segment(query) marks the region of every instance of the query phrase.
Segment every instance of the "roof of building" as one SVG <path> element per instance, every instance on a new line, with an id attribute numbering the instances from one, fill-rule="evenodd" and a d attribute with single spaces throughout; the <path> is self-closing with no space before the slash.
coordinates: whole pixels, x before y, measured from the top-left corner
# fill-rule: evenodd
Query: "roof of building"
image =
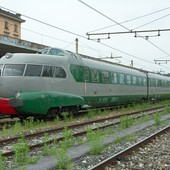
<path id="1" fill-rule="evenodd" d="M 42 49 L 47 48 L 47 46 L 40 44 L 24 40 L 16 38 L 3 35 L 0 35 L 0 58 L 8 52 L 9 53 L 35 53 L 41 50 Z"/>
<path id="2" fill-rule="evenodd" d="M 21 14 L 17 13 L 16 14 L 3 10 L 0 8 L 0 15 L 6 17 L 17 21 L 23 23 L 21 22 L 25 22 L 25 20 L 21 19 Z"/>

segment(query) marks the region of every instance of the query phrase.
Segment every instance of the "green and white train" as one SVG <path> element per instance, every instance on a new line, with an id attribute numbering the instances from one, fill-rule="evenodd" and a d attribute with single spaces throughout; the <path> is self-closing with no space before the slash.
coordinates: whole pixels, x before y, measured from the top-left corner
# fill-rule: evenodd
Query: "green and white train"
<path id="1" fill-rule="evenodd" d="M 46 49 L 39 54 L 34 54 L 20 53 L 12 54 L 8 53 L 0 59 L 0 113 L 6 115 L 25 117 L 32 115 L 33 116 L 52 116 L 60 113 L 63 111 L 76 111 L 88 107 L 113 106 L 149 100 L 153 100 L 166 99 L 170 98 L 170 78 L 162 75 L 151 73 L 138 69 L 109 62 L 70 52 L 62 49 L 50 48 L 51 49 Z"/>

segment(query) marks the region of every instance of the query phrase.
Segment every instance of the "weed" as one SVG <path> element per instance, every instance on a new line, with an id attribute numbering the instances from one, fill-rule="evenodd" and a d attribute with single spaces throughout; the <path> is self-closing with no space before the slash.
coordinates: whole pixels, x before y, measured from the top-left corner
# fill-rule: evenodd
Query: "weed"
<path id="1" fill-rule="evenodd" d="M 54 123 L 57 124 L 58 124 L 58 123 L 60 120 L 59 116 L 57 114 L 56 117 L 54 119 Z"/>
<path id="2" fill-rule="evenodd" d="M 0 151 L 0 170 L 4 170 L 5 168 L 5 159 L 2 155 L 2 151 Z"/>
<path id="3" fill-rule="evenodd" d="M 69 118 L 68 119 L 69 113 L 67 112 L 62 112 L 61 116 L 62 115 L 64 119 L 64 122 L 68 122 Z"/>
<path id="4" fill-rule="evenodd" d="M 71 165 L 71 161 L 67 154 L 67 151 L 62 148 L 58 149 L 56 149 L 55 154 L 55 155 L 57 162 L 56 168 L 59 169 L 69 169 L 69 168 Z"/>
<path id="5" fill-rule="evenodd" d="M 136 139 L 135 135 L 129 134 L 128 133 L 125 137 L 126 140 L 129 141 L 135 141 Z"/>
<path id="6" fill-rule="evenodd" d="M 163 111 L 162 110 L 161 115 L 169 114 L 170 112 L 170 107 L 168 106 L 166 107 L 165 107 Z"/>
<path id="7" fill-rule="evenodd" d="M 116 136 L 115 143 L 118 144 L 116 143 L 121 143 L 122 142 L 122 138 L 120 136 Z"/>
<path id="8" fill-rule="evenodd" d="M 73 131 L 72 130 L 68 130 L 67 126 L 66 128 L 65 126 L 63 134 L 64 140 L 60 142 L 61 146 L 64 150 L 68 150 L 73 144 L 73 139 L 74 139 L 73 135 Z"/>
<path id="9" fill-rule="evenodd" d="M 120 119 L 120 127 L 121 129 L 125 129 L 129 127 L 133 124 L 133 117 L 131 116 L 122 116 Z"/>
<path id="10" fill-rule="evenodd" d="M 161 123 L 161 118 L 159 113 L 157 111 L 154 116 L 154 118 L 156 125 L 160 125 Z"/>
<path id="11" fill-rule="evenodd" d="M 18 143 L 17 143 L 13 146 L 15 153 L 14 161 L 15 165 L 23 165 L 27 163 L 29 159 L 29 146 L 23 136 L 18 140 Z"/>
<path id="12" fill-rule="evenodd" d="M 89 117 L 87 118 L 92 118 L 96 116 L 96 112 L 94 111 L 89 111 L 87 115 Z"/>
<path id="13" fill-rule="evenodd" d="M 95 155 L 99 154 L 103 151 L 104 147 L 102 134 L 101 131 L 97 130 L 98 131 L 94 131 L 90 128 L 88 128 L 87 135 L 87 141 L 91 142 L 90 143 L 90 154 Z"/>
<path id="14" fill-rule="evenodd" d="M 10 130 L 12 129 L 13 134 L 16 134 L 20 131 L 22 131 L 23 127 L 21 123 L 22 122 L 18 122 L 16 121 L 12 128 Z"/>
<path id="15" fill-rule="evenodd" d="M 44 136 L 42 141 L 43 141 L 44 144 L 43 147 L 42 151 L 43 149 L 42 153 L 44 156 L 49 155 L 50 155 L 50 149 L 48 143 L 47 145 L 48 138 L 48 134 L 46 133 L 44 133 Z"/>
<path id="16" fill-rule="evenodd" d="M 31 128 L 35 126 L 36 124 L 36 123 L 33 118 L 31 118 L 27 120 L 24 120 L 24 128 L 30 129 Z"/>

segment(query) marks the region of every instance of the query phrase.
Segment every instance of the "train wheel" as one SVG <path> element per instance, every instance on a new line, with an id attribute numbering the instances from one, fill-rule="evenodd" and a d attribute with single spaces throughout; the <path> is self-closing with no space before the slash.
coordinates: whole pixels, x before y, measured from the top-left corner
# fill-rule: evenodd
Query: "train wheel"
<path id="1" fill-rule="evenodd" d="M 59 114 L 59 110 L 55 108 L 50 108 L 47 113 L 46 117 L 52 119 L 56 118 L 57 114 Z"/>

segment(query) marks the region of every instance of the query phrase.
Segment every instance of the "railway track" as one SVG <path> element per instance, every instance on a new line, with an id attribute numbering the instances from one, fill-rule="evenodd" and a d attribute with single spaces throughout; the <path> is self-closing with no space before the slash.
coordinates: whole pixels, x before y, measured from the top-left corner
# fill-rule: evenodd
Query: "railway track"
<path id="1" fill-rule="evenodd" d="M 105 127 L 113 126 L 119 123 L 120 122 L 119 118 L 122 116 L 118 115 L 120 116 L 114 116 L 100 119 L 96 120 L 88 121 L 81 123 L 68 125 L 67 128 L 68 129 L 72 129 L 74 132 L 74 137 L 85 135 L 89 126 L 93 126 L 93 130 L 102 129 L 107 128 Z M 32 142 L 35 139 L 39 138 L 41 139 L 37 141 L 42 141 L 42 139 L 45 133 L 49 135 L 49 138 L 52 138 L 45 143 L 48 143 L 49 144 L 54 142 L 54 140 L 60 141 L 64 139 L 63 138 L 62 134 L 65 128 L 64 126 L 61 127 L 56 127 L 36 132 L 27 134 L 24 135 L 24 138 L 31 142 L 30 143 L 34 143 L 36 142 Z M 4 139 L 0 140 L 0 149 L 4 151 L 3 154 L 3 156 L 10 156 L 14 154 L 15 154 L 11 147 L 13 147 L 11 146 L 17 142 L 17 141 L 21 136 L 19 135 L 17 136 L 6 139 Z M 153 110 L 154 109 L 146 109 L 142 111 L 142 113 L 145 112 L 150 112 L 147 114 L 153 114 L 156 112 L 161 111 L 164 109 L 162 107 L 158 107 Z M 45 144 L 42 142 L 38 142 L 38 143 L 30 145 L 30 149 L 35 149 L 35 148 L 43 146 Z M 128 114 L 129 115 L 135 115 L 134 118 L 135 119 L 140 117 L 141 116 L 141 111 L 137 112 L 133 112 Z M 8 151 L 5 151 L 4 147 L 8 147 Z M 10 148 L 11 148 L 10 152 L 9 149 Z M 50 137 L 51 134 L 52 137 Z"/>
<path id="2" fill-rule="evenodd" d="M 45 133 L 49 135 L 48 136 L 49 140 L 45 142 L 48 144 L 50 144 L 57 140 L 57 141 L 61 141 L 64 138 L 62 134 L 63 134 L 65 127 L 63 126 L 61 127 L 56 127 L 40 131 L 33 132 L 26 134 L 24 134 L 24 138 L 28 141 L 30 149 L 31 150 L 35 149 L 36 148 L 41 147 L 44 145 L 43 138 Z M 113 116 L 85 122 L 67 125 L 66 127 L 70 130 L 70 129 L 74 131 L 74 132 L 73 136 L 76 137 L 86 135 L 88 127 L 91 126 L 93 127 L 93 130 L 102 129 L 103 129 L 110 126 L 114 126 L 119 123 L 120 123 L 120 119 L 118 119 L 122 116 L 118 115 L 120 116 Z M 14 150 L 13 152 L 12 146 L 17 142 L 17 140 L 22 137 L 19 135 L 17 136 L 5 139 L 1 139 L 0 142 L 0 150 L 4 151 L 3 152 L 2 156 L 4 156 L 8 157 L 15 154 Z M 153 114 L 156 112 L 161 111 L 164 109 L 162 107 L 158 107 L 153 110 L 153 108 L 151 109 L 147 109 L 137 112 L 128 113 L 127 115 L 132 116 L 133 114 L 134 118 L 133 116 L 134 119 L 138 118 L 142 116 L 144 112 L 148 112 L 148 114 Z"/>
<path id="3" fill-rule="evenodd" d="M 8 128 L 12 127 L 12 125 L 13 125 L 17 122 L 22 122 L 20 119 L 16 118 L 12 119 L 8 117 L 10 116 L 3 116 L 0 120 L 0 130 L 1 132 L 3 128 L 5 125 L 7 129 Z M 122 115 L 121 116 L 126 115 L 130 114 L 131 115 L 138 114 L 138 111 L 134 111 L 133 113 L 126 113 Z M 157 106 L 159 107 L 155 107 L 155 109 L 162 109 L 167 106 Z M 151 110 L 149 109 L 145 109 L 140 112 L 145 112 Z M 80 111 L 80 114 L 84 114 L 85 112 L 87 113 L 88 111 Z M 93 110 L 88 110 L 91 111 L 97 111 L 100 109 L 95 109 Z M 115 116 L 115 118 L 120 116 L 121 115 L 117 114 L 119 115 Z M 114 108 L 110 107 L 108 108 L 106 109 L 112 109 Z M 104 108 L 102 109 L 104 110 L 107 108 Z M 112 117 L 109 118 L 112 119 Z"/>
<path id="4" fill-rule="evenodd" d="M 145 139 L 137 143 L 122 151 L 114 155 L 107 159 L 95 166 L 90 169 L 91 170 L 112 170 L 112 169 L 114 170 L 114 166 L 112 165 L 117 164 L 115 163 L 119 160 L 127 159 L 124 157 L 129 157 L 131 153 L 132 155 L 133 153 L 133 151 L 138 150 L 142 147 L 143 147 L 154 140 L 158 137 L 163 134 L 165 134 L 165 133 L 170 131 L 170 125 L 168 125 L 168 126 L 155 133 L 151 135 Z M 169 166 L 170 169 L 170 165 L 166 165 Z"/>
<path id="5" fill-rule="evenodd" d="M 120 122 L 119 118 L 123 115 L 119 116 L 113 116 L 99 119 L 95 120 L 88 121 L 76 124 L 71 124 L 65 127 L 64 126 L 47 129 L 40 131 L 32 132 L 28 134 L 25 134 L 24 137 L 26 139 L 29 141 L 33 141 L 35 139 L 40 138 L 40 140 L 38 141 L 42 141 L 42 139 L 45 133 L 49 135 L 49 138 L 53 138 L 46 142 L 47 143 L 49 144 L 54 142 L 54 140 L 60 141 L 64 139 L 63 138 L 62 134 L 65 128 L 67 127 L 67 129 L 72 129 L 74 132 L 74 137 L 85 135 L 89 126 L 93 126 L 93 130 L 102 129 L 107 128 L 105 127 L 113 126 L 119 123 L 121 123 Z M 3 152 L 3 156 L 10 156 L 14 154 L 15 154 L 11 147 L 13 144 L 17 143 L 17 140 L 22 137 L 19 135 L 17 136 L 5 139 L 1 139 L 0 142 L 0 149 L 4 151 L 5 150 L 4 147 L 8 148 L 8 150 L 7 152 Z M 162 111 L 163 109 L 162 105 L 161 107 L 157 107 L 155 108 L 142 110 L 142 114 L 144 112 L 148 112 L 148 114 L 154 114 L 155 112 Z M 141 111 L 137 111 L 139 112 L 133 112 L 126 114 L 130 116 L 134 115 L 134 119 L 141 117 Z M 30 148 L 31 150 L 44 145 L 44 143 L 43 142 L 38 142 L 38 143 L 30 145 Z M 11 148 L 11 149 L 9 152 L 9 148 Z M 34 143 L 36 142 L 32 142 L 30 143 Z M 50 137 L 51 134 L 52 137 Z"/>

